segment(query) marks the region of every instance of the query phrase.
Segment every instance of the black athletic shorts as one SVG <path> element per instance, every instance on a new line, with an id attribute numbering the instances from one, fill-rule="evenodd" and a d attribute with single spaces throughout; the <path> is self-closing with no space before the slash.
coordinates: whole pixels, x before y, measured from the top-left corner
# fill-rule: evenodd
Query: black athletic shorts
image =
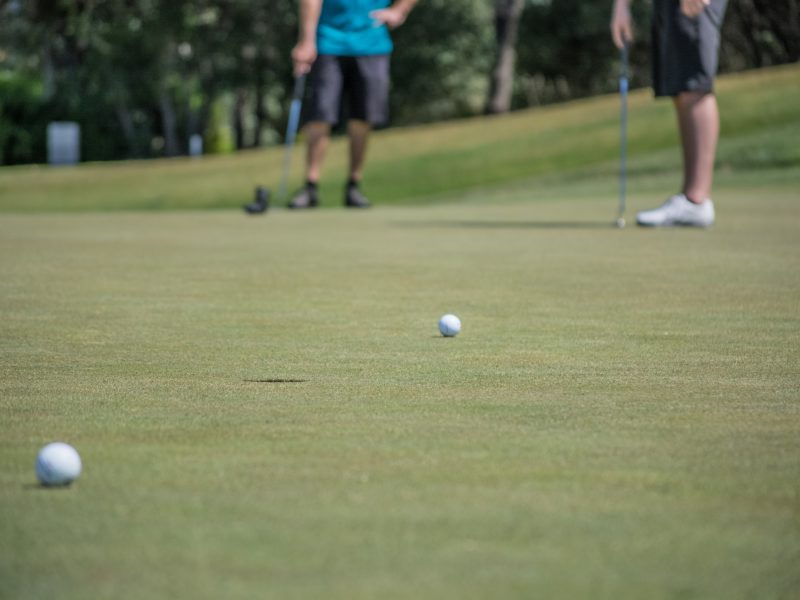
<path id="1" fill-rule="evenodd" d="M 653 0 L 653 85 L 656 96 L 676 96 L 683 92 L 712 92 L 717 71 L 720 40 L 720 31 L 728 0 L 713 0 L 700 15 L 691 19 L 681 12 L 679 0 Z"/>
<path id="2" fill-rule="evenodd" d="M 314 63 L 310 74 L 311 92 L 304 117 L 304 121 L 321 121 L 334 125 L 340 121 L 343 97 L 347 99 L 346 110 L 344 114 L 345 118 L 365 121 L 374 126 L 385 124 L 388 120 L 389 106 L 390 54 L 351 57 L 347 56 L 319 55 Z"/>

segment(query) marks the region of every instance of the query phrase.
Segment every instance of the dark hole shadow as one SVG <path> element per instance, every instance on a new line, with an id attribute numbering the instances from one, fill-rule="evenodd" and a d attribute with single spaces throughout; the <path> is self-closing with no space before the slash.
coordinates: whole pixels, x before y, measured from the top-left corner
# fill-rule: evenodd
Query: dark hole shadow
<path id="1" fill-rule="evenodd" d="M 265 379 L 246 379 L 242 381 L 249 383 L 304 383 L 309 380 L 301 379 L 279 378 L 269 378 Z"/>

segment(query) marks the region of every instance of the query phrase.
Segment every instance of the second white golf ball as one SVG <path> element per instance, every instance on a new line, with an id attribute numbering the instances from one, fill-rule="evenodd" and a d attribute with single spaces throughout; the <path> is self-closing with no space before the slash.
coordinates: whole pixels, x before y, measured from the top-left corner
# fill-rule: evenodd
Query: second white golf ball
<path id="1" fill-rule="evenodd" d="M 452 314 L 446 314 L 439 319 L 439 329 L 442 335 L 446 337 L 454 337 L 461 331 L 461 322 L 459 318 Z"/>
<path id="2" fill-rule="evenodd" d="M 60 442 L 55 442 L 44 446 L 38 454 L 36 462 L 36 475 L 42 485 L 47 486 L 65 486 L 73 482 L 81 474 L 82 464 L 78 452 L 70 445 Z"/>

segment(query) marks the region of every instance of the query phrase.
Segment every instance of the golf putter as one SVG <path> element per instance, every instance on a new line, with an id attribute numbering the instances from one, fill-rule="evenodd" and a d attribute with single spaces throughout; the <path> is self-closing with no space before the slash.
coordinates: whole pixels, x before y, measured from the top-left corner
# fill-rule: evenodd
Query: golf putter
<path id="1" fill-rule="evenodd" d="M 619 84 L 620 99 L 621 103 L 620 112 L 620 163 L 618 216 L 615 224 L 619 228 L 625 228 L 625 220 L 624 216 L 626 207 L 627 148 L 628 94 L 629 50 L 629 42 L 626 39 L 621 50 L 621 60 Z"/>
<path id="2" fill-rule="evenodd" d="M 285 151 L 282 174 L 279 186 L 278 199 L 283 202 L 286 193 L 294 143 L 299 125 L 303 98 L 305 89 L 306 74 L 296 75 L 285 139 Z M 255 197 L 254 201 L 244 206 L 244 210 L 249 214 L 262 214 L 268 209 L 270 192 L 268 188 L 259 185 L 255 191 Z"/>

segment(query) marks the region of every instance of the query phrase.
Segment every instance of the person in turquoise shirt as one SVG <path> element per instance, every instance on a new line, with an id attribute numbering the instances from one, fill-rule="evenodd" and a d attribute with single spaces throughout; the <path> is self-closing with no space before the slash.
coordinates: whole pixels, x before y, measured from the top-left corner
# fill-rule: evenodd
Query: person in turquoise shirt
<path id="1" fill-rule="evenodd" d="M 360 189 L 368 139 L 373 127 L 388 122 L 388 106 L 390 57 L 393 47 L 389 31 L 403 24 L 417 0 L 358 0 L 300 0 L 300 21 L 298 41 L 292 52 L 295 76 L 308 74 L 311 88 L 305 116 L 306 124 L 304 129 L 307 140 L 306 184 L 289 202 L 289 208 L 298 209 L 315 208 L 319 203 L 317 188 L 332 128 L 338 122 L 342 99 L 347 98 L 350 151 L 349 177 L 344 194 L 344 205 L 351 208 L 365 208 L 371 205 Z"/>

